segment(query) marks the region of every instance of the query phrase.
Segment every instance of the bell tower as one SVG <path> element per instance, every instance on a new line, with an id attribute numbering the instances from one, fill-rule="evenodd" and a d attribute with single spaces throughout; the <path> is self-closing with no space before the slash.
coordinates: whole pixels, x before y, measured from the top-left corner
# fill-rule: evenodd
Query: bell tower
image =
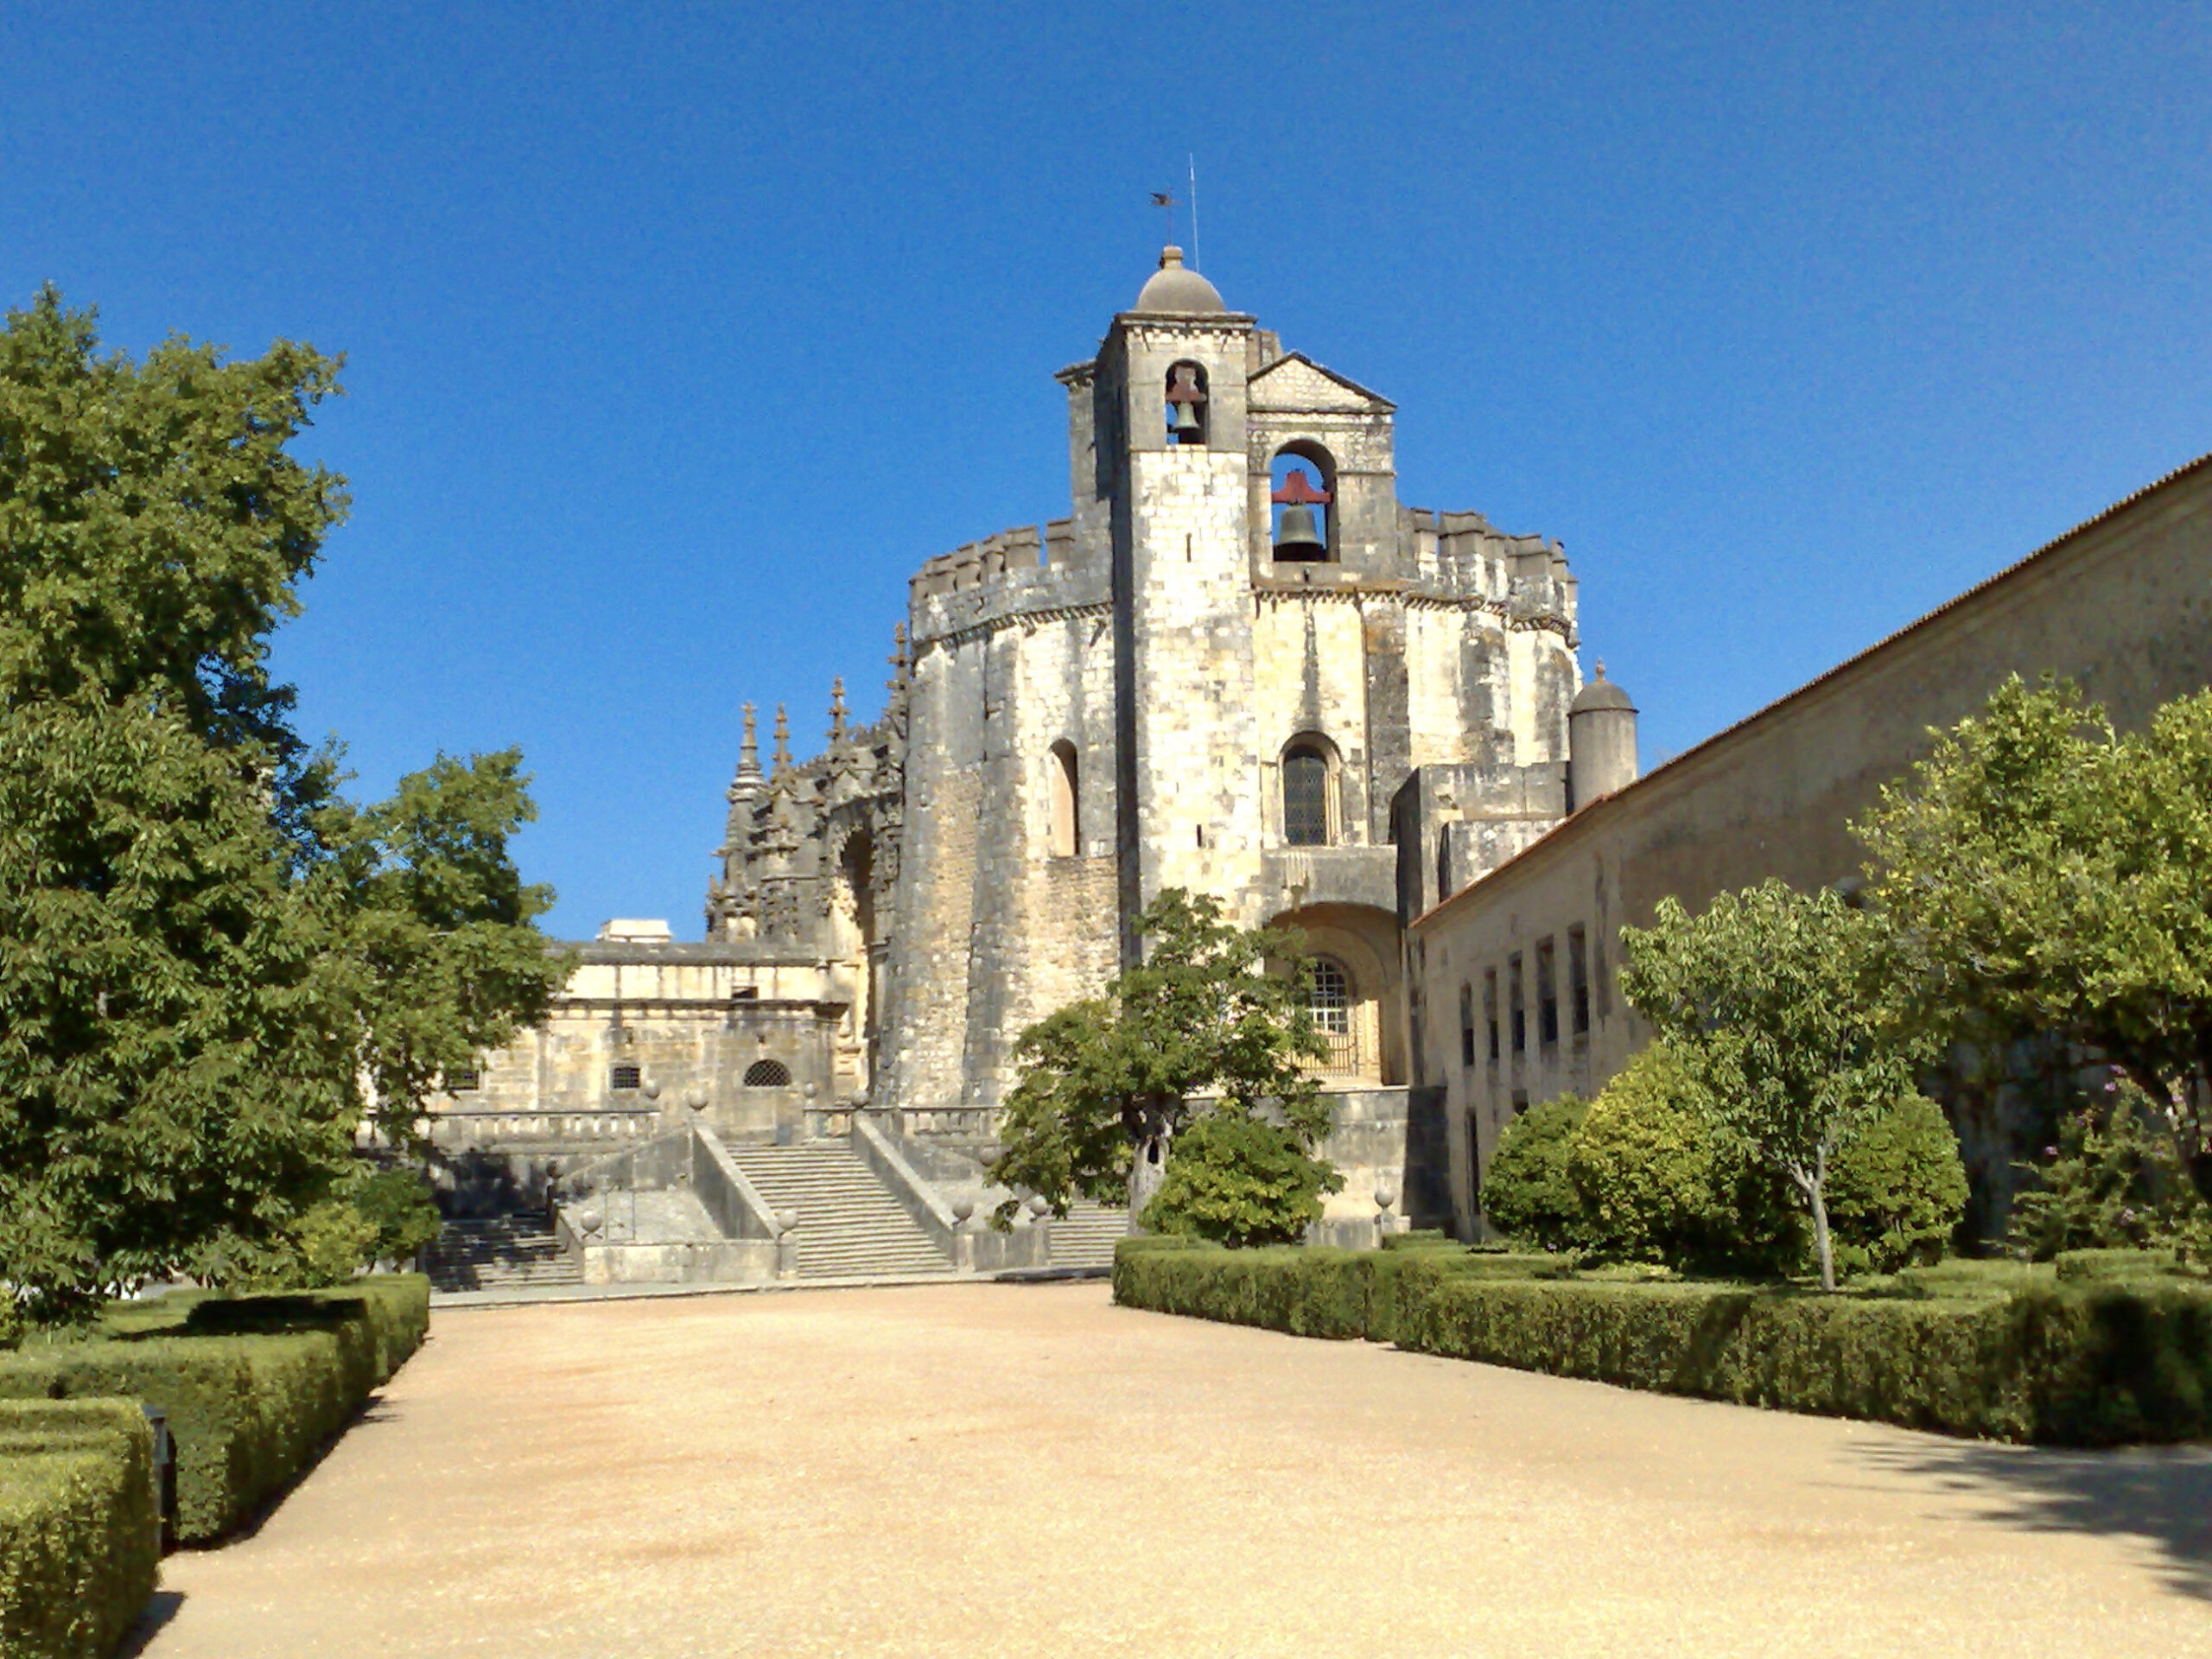
<path id="1" fill-rule="evenodd" d="M 1228 311 L 1216 289 L 1170 245 L 1130 309 L 1116 316 L 1101 349 L 1093 381 L 1096 499 L 1106 508 L 1112 558 L 1120 895 L 1126 957 L 1133 947 L 1127 924 L 1162 889 L 1174 885 L 1222 896 L 1242 923 L 1257 922 L 1256 864 L 1262 835 L 1256 775 L 1250 614 L 1251 474 L 1246 439 L 1246 385 L 1255 352 L 1254 318 Z"/>

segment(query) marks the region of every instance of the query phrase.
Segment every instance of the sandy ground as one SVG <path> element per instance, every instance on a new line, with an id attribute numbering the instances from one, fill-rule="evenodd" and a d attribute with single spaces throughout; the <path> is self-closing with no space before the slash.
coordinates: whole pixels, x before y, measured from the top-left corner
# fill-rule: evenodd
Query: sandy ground
<path id="1" fill-rule="evenodd" d="M 2054 1455 L 1645 1395 L 1349 1344 L 1323 1343 L 1120 1309 L 1093 1285 L 943 1287 L 450 1312 L 370 1413 L 250 1538 L 168 1560 L 150 1659 L 504 1654 L 555 1659 L 703 1655 L 1586 1656 L 2212 1656 L 2212 1451 Z"/>

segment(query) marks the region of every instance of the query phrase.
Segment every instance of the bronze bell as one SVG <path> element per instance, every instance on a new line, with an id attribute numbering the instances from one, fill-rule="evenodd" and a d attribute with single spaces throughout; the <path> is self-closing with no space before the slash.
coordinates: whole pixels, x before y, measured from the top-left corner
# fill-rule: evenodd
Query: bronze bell
<path id="1" fill-rule="evenodd" d="M 1325 558 L 1325 543 L 1320 533 L 1312 506 L 1299 504 L 1284 506 L 1274 543 L 1274 558 L 1279 561 L 1315 561 Z"/>
<path id="2" fill-rule="evenodd" d="M 1203 429 L 1193 404 L 1187 402 L 1179 402 L 1173 405 L 1173 414 L 1170 427 L 1170 433 L 1179 443 L 1188 444 L 1202 442 Z"/>

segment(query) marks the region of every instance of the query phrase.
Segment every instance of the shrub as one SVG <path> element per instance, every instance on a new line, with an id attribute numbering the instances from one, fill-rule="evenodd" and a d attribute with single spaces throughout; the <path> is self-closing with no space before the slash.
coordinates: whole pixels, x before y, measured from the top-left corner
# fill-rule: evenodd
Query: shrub
<path id="1" fill-rule="evenodd" d="M 1581 1217 L 1580 1202 L 1568 1173 L 1569 1145 L 1589 1109 L 1587 1103 L 1570 1094 L 1535 1105 L 1509 1124 L 1494 1153 L 1484 1181 L 1483 1203 L 1489 1221 L 1510 1236 L 1551 1250 L 1571 1249 L 1578 1240 Z"/>
<path id="2" fill-rule="evenodd" d="M 1838 1268 L 1853 1272 L 1891 1273 L 1908 1264 L 1930 1264 L 1939 1261 L 1965 1210 L 1968 1189 L 1956 1135 L 1938 1105 L 1917 1093 L 1904 1096 L 1867 1121 L 1840 1149 L 1830 1171 L 1827 1198 Z"/>
<path id="3" fill-rule="evenodd" d="M 1408 1349 L 1675 1393 L 2008 1440 L 2089 1446 L 2197 1438 L 2212 1432 L 2212 1292 L 2192 1281 L 2133 1280 L 2069 1284 L 2012 1264 L 1951 1280 L 1929 1268 L 1923 1294 L 1834 1295 L 1719 1283 L 1598 1282 L 1566 1275 L 1555 1262 L 1509 1274 L 1493 1267 L 1511 1258 L 1433 1251 L 1391 1253 L 1281 1249 L 1116 1255 L 1117 1301 L 1307 1334 L 1394 1340 Z"/>
<path id="4" fill-rule="evenodd" d="M 442 1223 L 429 1183 L 412 1168 L 393 1167 L 378 1171 L 360 1180 L 350 1194 L 354 1209 L 377 1230 L 372 1259 L 398 1264 L 410 1263 L 418 1252 L 437 1238 Z"/>
<path id="5" fill-rule="evenodd" d="M 1567 1144 L 1567 1171 L 1580 1210 L 1571 1234 L 1588 1255 L 1603 1259 L 1661 1263 L 1686 1272 L 1767 1279 L 1808 1270 L 1814 1264 L 1805 1215 L 1783 1179 L 1758 1160 L 1749 1144 L 1711 1112 L 1663 1043 L 1642 1050 L 1591 1105 Z M 1827 1195 L 1835 1262 L 1840 1271 L 1890 1273 L 1909 1263 L 1937 1260 L 1964 1207 L 1967 1187 L 1955 1135 L 1934 1103 L 1913 1094 L 1864 1119 L 1829 1165 Z"/>
<path id="6" fill-rule="evenodd" d="M 158 1561 L 157 1524 L 150 1480 L 151 1433 L 139 1408 L 126 1400 L 0 1402 L 0 1652 L 14 1659 L 108 1659 L 156 1586 Z"/>
<path id="7" fill-rule="evenodd" d="M 1159 1233 L 1192 1236 L 1229 1245 L 1245 1246 L 1296 1243 L 1321 1215 L 1323 1193 L 1341 1189 L 1342 1178 L 1331 1165 L 1311 1157 L 1299 1133 L 1241 1112 L 1217 1111 L 1198 1116 L 1177 1136 L 1160 1188 L 1144 1211 L 1141 1224 Z"/>
<path id="8" fill-rule="evenodd" d="M 428 1283 L 417 1275 L 358 1281 L 342 1291 L 239 1298 L 168 1298 L 177 1306 L 123 1315 L 124 1328 L 105 1338 L 33 1345 L 0 1360 L 0 1397 L 71 1399 L 119 1395 L 165 1408 L 178 1452 L 179 1539 L 194 1543 L 218 1538 L 246 1521 L 259 1505 L 296 1477 L 419 1343 L 427 1328 Z"/>
<path id="9" fill-rule="evenodd" d="M 2015 1198 L 2008 1232 L 2013 1246 L 2033 1261 L 2050 1261 L 2062 1252 L 2088 1249 L 2124 1249 L 2170 1243 L 2191 1243 L 2202 1228 L 2203 1205 L 2171 1135 L 2152 1122 L 2158 1109 L 2137 1085 L 2114 1076 L 2094 1102 L 2061 1120 L 2056 1141 L 2038 1164 L 2021 1166 L 2037 1183 Z"/>

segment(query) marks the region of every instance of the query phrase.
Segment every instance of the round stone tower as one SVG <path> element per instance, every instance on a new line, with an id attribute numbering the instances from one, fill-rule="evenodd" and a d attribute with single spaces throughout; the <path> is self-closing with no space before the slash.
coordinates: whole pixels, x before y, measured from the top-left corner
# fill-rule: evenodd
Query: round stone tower
<path id="1" fill-rule="evenodd" d="M 1569 711 L 1568 806 L 1573 811 L 1627 785 L 1638 777 L 1637 709 L 1624 689 L 1608 680 L 1601 660 L 1591 682 L 1575 696 Z"/>

